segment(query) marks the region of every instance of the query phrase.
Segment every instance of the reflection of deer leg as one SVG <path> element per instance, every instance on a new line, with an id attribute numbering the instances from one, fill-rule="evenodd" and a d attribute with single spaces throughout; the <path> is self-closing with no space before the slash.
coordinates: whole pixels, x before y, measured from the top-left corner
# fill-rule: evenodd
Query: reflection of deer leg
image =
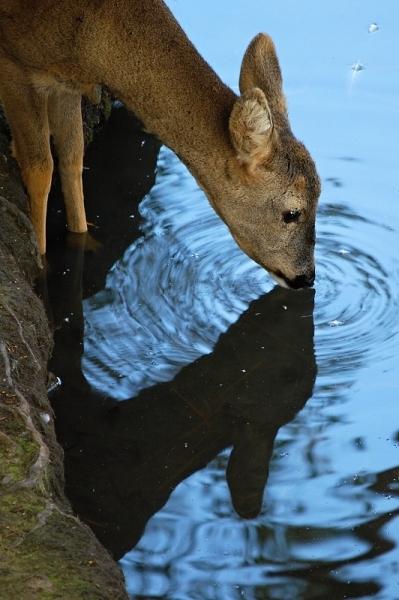
<path id="1" fill-rule="evenodd" d="M 82 298 L 82 282 L 84 262 L 85 234 L 74 234 L 68 233 L 67 242 L 62 251 L 51 257 L 51 267 L 48 281 L 49 291 L 54 319 L 54 335 L 56 346 L 50 364 L 50 369 L 68 385 L 70 389 L 76 390 L 79 385 L 81 391 L 86 389 L 87 385 L 81 372 L 81 357 L 83 350 L 83 338 L 84 328 Z M 62 349 L 61 353 L 57 349 Z"/>
<path id="2" fill-rule="evenodd" d="M 2 84 L 0 92 L 5 111 L 12 133 L 14 154 L 19 164 L 23 180 L 26 187 L 30 202 L 31 218 L 37 238 L 40 253 L 45 255 L 46 245 L 46 218 L 48 194 L 50 189 L 53 169 L 53 163 L 50 150 L 47 111 L 47 93 L 38 93 L 32 86 L 21 80 L 21 74 L 12 72 L 13 78 Z"/>
<path id="3" fill-rule="evenodd" d="M 83 159 L 84 147 L 81 108 L 81 95 L 73 92 L 63 92 L 55 92 L 50 95 L 48 108 L 50 128 L 59 161 L 59 170 L 66 209 L 68 229 L 76 233 L 82 233 L 87 231 L 87 225 L 85 212 L 82 181 Z"/>

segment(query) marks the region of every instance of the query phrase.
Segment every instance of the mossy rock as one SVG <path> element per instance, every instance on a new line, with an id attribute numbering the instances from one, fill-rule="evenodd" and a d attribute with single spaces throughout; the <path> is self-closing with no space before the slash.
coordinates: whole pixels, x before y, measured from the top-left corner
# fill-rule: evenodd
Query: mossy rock
<path id="1" fill-rule="evenodd" d="M 0 114 L 0 600 L 118 600 L 127 598 L 121 571 L 90 530 L 73 515 L 63 490 L 63 454 L 55 436 L 52 411 L 46 394 L 47 364 L 52 348 L 52 337 L 42 303 L 33 291 L 32 284 L 42 268 L 31 225 L 27 215 L 27 203 L 17 166 L 8 153 L 9 141 L 4 116 Z"/>

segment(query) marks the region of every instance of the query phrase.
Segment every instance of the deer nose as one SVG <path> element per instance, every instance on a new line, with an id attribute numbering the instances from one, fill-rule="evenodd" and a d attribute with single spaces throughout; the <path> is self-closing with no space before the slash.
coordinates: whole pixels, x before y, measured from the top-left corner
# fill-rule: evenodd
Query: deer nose
<path id="1" fill-rule="evenodd" d="M 315 271 L 313 271 L 310 275 L 306 274 L 299 275 L 295 279 L 286 281 L 291 288 L 296 289 L 310 287 L 313 285 L 315 278 Z"/>

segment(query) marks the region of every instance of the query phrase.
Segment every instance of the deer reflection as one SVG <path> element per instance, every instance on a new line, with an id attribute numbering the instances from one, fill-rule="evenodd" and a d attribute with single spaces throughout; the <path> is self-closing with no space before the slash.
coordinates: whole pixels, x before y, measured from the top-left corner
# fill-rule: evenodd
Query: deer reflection
<path id="1" fill-rule="evenodd" d="M 102 543 L 118 558 L 137 543 L 149 518 L 164 505 L 175 486 L 193 472 L 203 467 L 225 448 L 232 446 L 226 477 L 235 509 L 243 517 L 255 517 L 260 510 L 275 438 L 280 427 L 292 419 L 311 395 L 316 374 L 316 367 L 313 343 L 313 290 L 293 292 L 278 287 L 252 303 L 247 311 L 221 336 L 212 353 L 183 368 L 172 381 L 144 389 L 134 399 L 118 402 L 101 396 L 90 388 L 81 372 L 83 328 L 81 279 L 83 262 L 78 237 L 72 236 L 73 243 L 66 248 L 64 267 L 57 270 L 72 275 L 51 281 L 54 320 L 60 322 L 68 315 L 68 323 L 56 330 L 56 346 L 51 368 L 65 383 L 54 395 L 57 431 L 65 452 L 66 491 L 75 511 L 94 531 Z"/>

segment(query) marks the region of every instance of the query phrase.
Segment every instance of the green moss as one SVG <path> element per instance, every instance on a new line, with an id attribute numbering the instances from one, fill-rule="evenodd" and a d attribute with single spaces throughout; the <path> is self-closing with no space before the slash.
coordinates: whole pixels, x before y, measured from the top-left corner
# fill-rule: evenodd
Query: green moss
<path id="1" fill-rule="evenodd" d="M 9 600 L 13 598 L 47 600 L 61 599 L 76 600 L 85 599 L 89 600 L 123 598 L 124 594 L 117 572 L 112 576 L 109 571 L 109 557 L 104 553 L 99 552 L 99 544 L 76 519 L 61 512 L 52 504 L 47 503 L 45 498 L 37 495 L 37 490 L 20 488 L 0 495 L 0 554 L 1 558 L 0 571 L 1 582 L 0 600 Z"/>
<path id="2" fill-rule="evenodd" d="M 8 484 L 17 482 L 23 480 L 28 476 L 30 467 L 34 464 L 38 454 L 38 446 L 32 439 L 31 435 L 26 429 L 25 425 L 10 412 L 4 411 L 0 411 L 1 426 L 0 437 L 0 480 Z"/>
<path id="3" fill-rule="evenodd" d="M 109 600 L 120 600 L 126 598 L 120 574 L 108 555 L 88 529 L 70 514 L 63 512 L 55 504 L 52 498 L 47 470 L 43 471 L 41 478 L 35 486 L 25 484 L 30 468 L 38 455 L 38 448 L 21 419 L 10 411 L 4 410 L 1 414 L 1 432 L 0 455 L 1 472 L 0 503 L 0 600 L 9 600 L 20 598 L 26 600 Z"/>

